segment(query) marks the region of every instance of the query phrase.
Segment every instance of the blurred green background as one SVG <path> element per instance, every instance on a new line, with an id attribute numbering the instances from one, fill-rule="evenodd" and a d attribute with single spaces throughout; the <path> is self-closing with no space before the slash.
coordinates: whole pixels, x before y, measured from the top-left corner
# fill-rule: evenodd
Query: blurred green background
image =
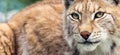
<path id="1" fill-rule="evenodd" d="M 39 0 L 0 0 L 0 22 L 5 22 L 11 18 L 11 16 L 12 16 L 18 12 L 25 7 L 29 5 L 38 1 Z"/>

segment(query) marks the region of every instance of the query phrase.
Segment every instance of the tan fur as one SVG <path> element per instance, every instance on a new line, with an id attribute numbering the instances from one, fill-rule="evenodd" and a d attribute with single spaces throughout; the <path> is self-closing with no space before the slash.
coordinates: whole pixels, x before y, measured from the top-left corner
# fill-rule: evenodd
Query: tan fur
<path id="1" fill-rule="evenodd" d="M 60 0 L 45 0 L 41 2 L 38 2 L 28 7 L 27 7 L 23 10 L 14 16 L 13 16 L 11 20 L 9 20 L 7 24 L 10 26 L 6 28 L 9 28 L 10 27 L 12 31 L 11 33 L 10 31 L 11 35 L 14 35 L 15 40 L 15 55 L 61 55 L 67 54 L 69 55 L 68 52 L 69 48 L 66 42 L 63 38 L 62 27 L 61 15 L 63 11 L 63 7 L 61 2 L 63 1 Z M 7 35 L 12 38 L 14 37 L 9 35 Z M 0 52 L 0 55 L 5 55 Z M 14 55 L 14 54 L 6 54 L 9 55 Z M 3 27 L 2 30 L 4 30 Z M 10 51 L 5 51 L 8 52 Z M 7 33 L 7 30 L 6 31 Z"/>
<path id="2" fill-rule="evenodd" d="M 16 47 L 15 51 L 15 55 L 62 55 L 67 54 L 69 47 L 68 48 L 67 44 L 63 38 L 62 26 L 60 25 L 62 25 L 61 16 L 63 9 L 63 5 L 62 7 L 61 1 L 48 0 L 44 0 L 46 1 L 38 2 L 37 3 L 30 6 L 20 12 L 16 15 L 9 21 L 8 22 L 8 23 L 12 29 L 15 35 L 15 44 L 16 42 L 15 49 Z"/>
<path id="3" fill-rule="evenodd" d="M 0 55 L 14 55 L 15 51 L 14 53 L 14 39 L 12 30 L 10 29 L 8 24 L 3 23 L 1 24 L 0 25 Z"/>
<path id="4" fill-rule="evenodd" d="M 2 44 L 2 45 L 0 44 L 0 55 L 120 55 L 119 50 L 120 52 L 120 42 L 118 41 L 120 37 L 119 32 L 120 34 L 120 17 L 119 6 L 111 5 L 106 3 L 101 0 L 75 0 L 74 4 L 72 4 L 68 10 L 66 9 L 63 16 L 63 22 L 62 19 L 62 15 L 64 8 L 62 4 L 61 0 L 43 0 L 42 2 L 38 2 L 32 5 L 27 7 L 23 10 L 17 14 L 13 16 L 11 20 L 10 19 L 7 23 L 1 24 L 0 25 L 0 43 L 6 43 L 4 44 L 6 45 Z M 83 50 L 79 50 L 85 47 L 87 46 L 80 47 L 78 46 L 76 47 L 77 42 L 76 44 L 75 40 L 80 40 L 79 32 L 86 31 L 93 32 L 93 30 L 95 30 L 94 35 L 95 36 L 100 35 L 98 34 L 96 35 L 96 33 L 102 32 L 100 30 L 101 27 L 94 26 L 94 25 L 99 24 L 103 25 L 100 23 L 106 24 L 104 25 L 105 29 L 102 30 L 107 30 L 109 34 L 110 34 L 108 39 L 111 39 L 100 45 L 101 46 L 97 48 L 94 51 L 88 49 L 89 51 L 93 51 L 92 52 L 86 52 Z M 106 12 L 110 15 L 111 13 L 113 17 L 114 15 L 115 20 L 110 21 L 108 24 L 110 23 L 115 24 L 110 28 L 108 27 L 106 23 L 103 23 L 103 21 L 106 22 L 108 21 L 105 21 L 110 19 L 103 20 L 105 19 L 99 19 L 96 21 L 91 21 L 91 13 L 93 13 L 96 11 L 102 11 L 103 7 L 105 11 Z M 81 22 L 76 21 L 78 20 L 73 20 L 75 21 L 66 18 L 68 14 L 70 14 L 75 11 L 83 12 L 82 13 L 83 15 L 81 20 L 83 21 Z M 109 47 L 113 45 L 114 42 L 116 45 L 112 52 L 111 49 Z M 75 35 L 71 35 L 75 32 L 76 33 L 78 33 Z M 91 2 L 92 5 L 88 4 L 88 2 Z M 64 26 L 64 30 L 63 31 L 62 26 Z M 74 28 L 70 28 L 71 27 L 76 27 Z M 74 29 L 75 30 L 72 30 L 70 29 Z M 70 45 L 71 48 L 69 48 Z M 113 23 L 111 22 L 114 21 Z M 75 31 L 73 32 L 71 31 Z M 78 34 L 78 37 L 77 35 Z M 68 45 L 69 43 L 69 46 Z"/>
<path id="5" fill-rule="evenodd" d="M 46 0 L 42 2 L 39 2 L 28 7 L 13 17 L 8 23 L 15 33 L 16 39 L 16 44 L 17 44 L 16 46 L 17 50 L 16 48 L 17 53 L 15 54 L 20 55 L 63 55 L 67 53 L 68 52 L 68 48 L 69 48 L 66 43 L 62 36 L 63 35 L 62 31 L 62 27 L 61 24 L 62 26 L 61 16 L 63 8 L 62 3 L 61 5 L 61 1 L 56 1 Z"/>

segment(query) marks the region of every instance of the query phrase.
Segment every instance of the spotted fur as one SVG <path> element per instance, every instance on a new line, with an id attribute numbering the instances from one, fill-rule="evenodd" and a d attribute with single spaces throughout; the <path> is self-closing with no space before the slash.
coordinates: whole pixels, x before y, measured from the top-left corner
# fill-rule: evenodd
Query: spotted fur
<path id="1" fill-rule="evenodd" d="M 69 55 L 68 50 L 69 52 L 69 47 L 66 42 L 63 38 L 62 29 L 62 22 L 61 15 L 63 10 L 62 1 L 58 0 L 45 0 L 41 2 L 38 2 L 30 6 L 29 6 L 14 16 L 8 23 L 13 30 L 15 34 L 16 40 L 15 39 L 16 45 L 16 55 Z"/>
<path id="2" fill-rule="evenodd" d="M 14 39 L 13 35 L 14 35 L 11 29 L 10 29 L 8 24 L 3 23 L 1 24 L 0 25 L 0 55 L 15 55 L 14 48 L 15 50 L 14 45 Z"/>

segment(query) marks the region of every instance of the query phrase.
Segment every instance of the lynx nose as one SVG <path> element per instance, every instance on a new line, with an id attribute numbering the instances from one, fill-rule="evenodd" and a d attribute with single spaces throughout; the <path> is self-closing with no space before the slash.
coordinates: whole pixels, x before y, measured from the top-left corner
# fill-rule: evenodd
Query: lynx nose
<path id="1" fill-rule="evenodd" d="M 91 33 L 87 31 L 84 31 L 79 34 L 83 37 L 81 38 L 84 38 L 86 41 L 88 39 Z"/>

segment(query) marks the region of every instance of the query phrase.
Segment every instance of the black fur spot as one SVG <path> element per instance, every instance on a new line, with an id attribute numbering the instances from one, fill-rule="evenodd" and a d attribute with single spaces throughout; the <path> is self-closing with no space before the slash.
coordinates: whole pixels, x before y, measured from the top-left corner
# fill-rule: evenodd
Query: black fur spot
<path id="1" fill-rule="evenodd" d="M 119 0 L 114 0 L 115 5 L 118 5 L 119 4 Z"/>
<path id="2" fill-rule="evenodd" d="M 80 54 L 78 50 L 79 49 L 75 49 L 74 53 L 72 54 L 75 55 L 79 55 Z"/>
<path id="3" fill-rule="evenodd" d="M 105 0 L 111 4 L 118 5 L 119 4 L 119 0 Z"/>
<path id="4" fill-rule="evenodd" d="M 111 48 L 111 50 L 115 50 L 114 49 L 116 45 L 115 41 L 114 43 L 113 41 Z"/>
<path id="5" fill-rule="evenodd" d="M 64 0 L 64 4 L 66 9 L 68 9 L 70 5 L 71 5 L 74 0 Z"/>

